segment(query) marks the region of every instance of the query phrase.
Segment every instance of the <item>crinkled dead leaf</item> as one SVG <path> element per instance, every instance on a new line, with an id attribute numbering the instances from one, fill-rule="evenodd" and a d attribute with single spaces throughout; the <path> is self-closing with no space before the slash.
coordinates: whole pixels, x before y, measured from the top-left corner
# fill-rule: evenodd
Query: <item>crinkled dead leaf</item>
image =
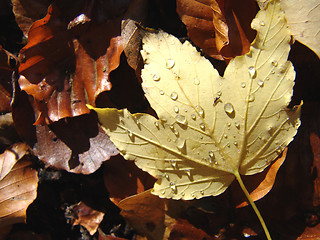
<path id="1" fill-rule="evenodd" d="M 108 137 L 97 124 L 97 119 L 91 114 L 77 117 L 78 118 L 68 118 L 54 123 L 49 126 L 43 126 L 37 125 L 37 142 L 34 147 L 34 150 L 39 159 L 48 165 L 60 169 L 75 173 L 88 174 L 95 172 L 100 167 L 102 163 L 110 158 L 110 156 L 118 155 L 118 152 L 113 144 Z"/>
<path id="2" fill-rule="evenodd" d="M 180 0 L 177 3 L 177 11 L 188 30 L 188 35 L 193 42 L 198 46 L 207 54 L 212 57 L 222 60 L 225 58 L 230 58 L 247 53 L 249 51 L 250 43 L 254 38 L 255 34 L 253 30 L 250 27 L 250 23 L 254 17 L 257 11 L 255 2 L 251 0 L 242 1 L 232 0 L 228 1 L 212 0 L 198 1 L 194 0 L 190 1 Z"/>
<path id="3" fill-rule="evenodd" d="M 287 20 L 290 31 L 294 38 L 314 51 L 320 59 L 320 31 L 319 33 L 320 25 L 320 5 L 318 0 L 300 1 L 302 0 L 281 0 L 281 7 L 285 12 L 285 16 Z"/>
<path id="4" fill-rule="evenodd" d="M 21 75 L 19 82 L 21 89 L 34 97 L 36 107 L 40 112 L 36 124 L 41 123 L 49 123 L 67 117 L 79 116 L 90 112 L 85 105 L 87 103 L 94 104 L 95 99 L 99 93 L 110 90 L 109 73 L 113 70 L 118 67 L 120 60 L 120 55 L 123 50 L 121 39 L 119 39 L 121 18 L 107 19 L 105 14 L 99 8 L 101 3 L 96 2 L 89 8 L 85 8 L 86 6 L 81 3 L 66 4 L 56 3 L 52 4 L 49 8 L 46 17 L 35 22 L 32 26 L 28 34 L 28 43 L 20 52 L 20 58 L 21 64 L 19 70 Z M 89 21 L 79 21 L 80 16 L 86 16 Z M 75 19 L 70 19 L 73 15 Z"/>
<path id="5" fill-rule="evenodd" d="M 73 226 L 77 225 L 81 225 L 87 229 L 90 234 L 90 235 L 94 235 L 96 232 L 105 214 L 104 213 L 91 208 L 84 203 L 82 202 L 81 202 L 73 206 L 71 206 L 73 214 L 74 214 L 74 219 L 72 220 L 72 224 Z"/>
<path id="6" fill-rule="evenodd" d="M 26 212 L 27 208 L 33 201 L 36 198 L 38 181 L 37 171 L 29 166 L 33 163 L 27 159 L 20 159 L 26 152 L 26 144 L 17 144 L 0 155 L 1 172 L 0 189 L 1 193 L 0 196 L 0 226 L 8 226 L 15 223 L 24 222 L 26 218 Z"/>
<path id="7" fill-rule="evenodd" d="M 290 34 L 287 28 L 283 13 L 280 9 L 280 5 L 277 0 L 265 10 L 261 10 L 251 24 L 257 31 L 257 36 L 250 49 L 249 53 L 231 60 L 222 78 L 207 60 L 201 56 L 189 42 L 182 44 L 177 38 L 163 32 L 155 33 L 146 33 L 142 54 L 145 64 L 142 74 L 144 91 L 151 105 L 158 115 L 159 119 L 146 114 L 130 114 L 127 110 L 105 109 L 93 109 L 98 113 L 99 119 L 111 139 L 126 159 L 134 160 L 137 166 L 158 178 L 152 193 L 162 197 L 178 199 L 190 199 L 222 194 L 238 174 L 250 175 L 263 171 L 282 151 L 292 140 L 300 124 L 300 106 L 291 110 L 287 108 L 292 96 L 295 74 L 292 64 L 287 59 L 290 48 Z"/>
<path id="8" fill-rule="evenodd" d="M 143 171 L 139 168 L 132 162 L 127 161 L 121 156 L 119 155 L 112 158 L 104 164 L 104 182 L 106 187 L 108 191 L 110 200 L 117 205 L 122 200 L 127 197 L 143 192 L 151 188 L 155 182 L 154 178 L 146 172 Z"/>
<path id="9" fill-rule="evenodd" d="M 52 3 L 52 0 L 40 0 L 42 1 L 34 0 L 11 0 L 13 13 L 14 13 L 15 19 L 19 27 L 22 31 L 25 37 L 27 37 L 27 34 L 32 24 L 37 20 L 42 18 L 46 15 L 48 6 Z"/>

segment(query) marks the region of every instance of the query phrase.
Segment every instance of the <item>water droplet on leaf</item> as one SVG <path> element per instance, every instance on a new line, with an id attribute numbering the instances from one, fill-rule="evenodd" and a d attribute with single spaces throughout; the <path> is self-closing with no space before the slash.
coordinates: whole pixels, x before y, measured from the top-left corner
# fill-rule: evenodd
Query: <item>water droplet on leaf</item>
<path id="1" fill-rule="evenodd" d="M 234 112 L 234 108 L 232 104 L 231 103 L 227 103 L 226 105 L 225 103 L 224 109 L 227 114 L 232 114 Z"/>
<path id="2" fill-rule="evenodd" d="M 155 81 L 159 81 L 160 80 L 160 76 L 158 74 L 154 74 L 153 77 L 154 82 Z"/>
<path id="3" fill-rule="evenodd" d="M 178 123 L 185 125 L 187 124 L 187 120 L 185 116 L 183 115 L 179 115 L 181 114 L 177 115 L 176 116 L 175 118 Z"/>
<path id="4" fill-rule="evenodd" d="M 254 94 L 250 94 L 248 100 L 249 102 L 253 102 L 255 99 L 255 98 Z"/>
<path id="5" fill-rule="evenodd" d="M 172 69 L 174 67 L 175 63 L 175 61 L 171 59 L 168 59 L 166 63 L 166 66 L 168 69 Z"/>
<path id="6" fill-rule="evenodd" d="M 250 66 L 248 69 L 249 73 L 249 75 L 251 78 L 255 78 L 256 76 L 256 70 L 254 66 Z"/>
<path id="7" fill-rule="evenodd" d="M 163 176 L 165 178 L 169 181 L 170 179 L 168 174 L 166 173 L 164 173 Z"/>
<path id="8" fill-rule="evenodd" d="M 177 165 L 176 161 L 172 160 L 170 160 L 170 162 L 173 168 L 176 168 L 177 166 Z"/>
<path id="9" fill-rule="evenodd" d="M 192 114 L 191 117 L 192 120 L 196 120 L 196 115 L 194 114 Z"/>
<path id="10" fill-rule="evenodd" d="M 220 92 L 219 90 L 217 93 L 218 96 L 221 96 L 222 94 L 221 90 Z"/>
<path id="11" fill-rule="evenodd" d="M 185 146 L 185 139 L 181 138 L 178 138 L 176 141 L 176 147 L 180 150 L 182 150 Z"/>
<path id="12" fill-rule="evenodd" d="M 172 182 L 170 182 L 170 187 L 172 192 L 176 193 L 177 192 L 177 188 L 175 184 Z"/>
<path id="13" fill-rule="evenodd" d="M 194 84 L 197 85 L 201 84 L 200 83 L 199 79 L 197 78 L 194 79 Z"/>
<path id="14" fill-rule="evenodd" d="M 244 82 L 242 82 L 241 85 L 242 88 L 245 88 L 246 87 L 246 83 Z"/>
<path id="15" fill-rule="evenodd" d="M 170 96 L 171 99 L 173 100 L 177 100 L 178 96 L 179 95 L 175 92 L 172 92 Z"/>
<path id="16" fill-rule="evenodd" d="M 270 63 L 274 66 L 277 67 L 278 66 L 278 62 L 275 60 L 274 60 Z"/>
<path id="17" fill-rule="evenodd" d="M 239 129 L 240 128 L 240 124 L 237 122 L 235 122 L 236 129 L 237 127 Z"/>
<path id="18" fill-rule="evenodd" d="M 265 86 L 264 85 L 264 82 L 262 80 L 258 80 L 257 84 L 261 87 Z"/>
<path id="19" fill-rule="evenodd" d="M 184 170 L 185 172 L 188 176 L 189 178 L 191 175 L 191 170 L 190 169 L 186 169 Z"/>
<path id="20" fill-rule="evenodd" d="M 159 91 L 160 95 L 164 95 L 164 91 L 162 90 Z"/>
<path id="21" fill-rule="evenodd" d="M 174 112 L 177 113 L 179 112 L 179 108 L 176 106 L 174 106 Z"/>
<path id="22" fill-rule="evenodd" d="M 205 124 L 204 123 L 200 123 L 200 128 L 203 130 L 205 130 Z"/>
<path id="23" fill-rule="evenodd" d="M 155 121 L 154 124 L 158 129 L 159 127 L 159 122 L 157 121 Z"/>
<path id="24" fill-rule="evenodd" d="M 260 21 L 260 26 L 265 26 L 265 23 L 262 21 Z"/>
<path id="25" fill-rule="evenodd" d="M 202 107 L 198 105 L 195 107 L 197 112 L 198 112 L 201 117 L 204 117 L 204 111 Z"/>

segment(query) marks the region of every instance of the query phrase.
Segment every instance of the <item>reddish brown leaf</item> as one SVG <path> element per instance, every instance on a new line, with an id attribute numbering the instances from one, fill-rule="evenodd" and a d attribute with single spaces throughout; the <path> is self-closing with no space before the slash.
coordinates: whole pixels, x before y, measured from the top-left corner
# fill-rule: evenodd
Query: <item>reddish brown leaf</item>
<path id="1" fill-rule="evenodd" d="M 318 226 L 312 227 L 307 227 L 303 233 L 296 239 L 298 240 L 316 240 L 320 239 L 320 224 L 316 225 Z"/>
<path id="2" fill-rule="evenodd" d="M 101 3 L 95 3 L 90 5 L 88 1 L 82 1 L 74 5 L 67 2 L 66 4 L 52 4 L 49 8 L 47 16 L 33 24 L 28 34 L 29 36 L 28 43 L 20 52 L 21 64 L 19 70 L 21 75 L 19 82 L 21 89 L 34 97 L 36 107 L 39 111 L 38 119 L 35 124 L 48 123 L 67 117 L 78 116 L 89 112 L 85 105 L 87 103 L 94 105 L 95 99 L 99 93 L 110 90 L 109 73 L 113 70 L 118 67 L 120 60 L 120 55 L 123 50 L 122 43 L 119 38 L 120 34 L 120 26 L 121 18 L 108 19 L 103 15 L 99 9 Z M 67 19 L 76 14 L 75 19 L 71 19 L 71 24 Z M 86 20 L 82 21 L 79 16 L 87 16 Z"/>
<path id="3" fill-rule="evenodd" d="M 244 1 L 230 0 L 223 1 L 221 0 L 194 0 L 190 1 L 182 0 L 177 0 L 177 11 L 188 30 L 188 35 L 193 42 L 202 49 L 206 54 L 219 60 L 228 59 L 248 52 L 250 44 L 254 37 L 254 32 L 250 27 L 251 22 L 258 10 L 255 1 L 249 0 Z"/>
<path id="4" fill-rule="evenodd" d="M 104 216 L 104 213 L 93 209 L 82 202 L 79 203 L 70 207 L 74 215 L 72 221 L 72 225 L 81 225 L 87 229 L 90 234 L 91 235 L 95 234 Z"/>
<path id="5" fill-rule="evenodd" d="M 136 194 L 141 193 L 148 189 L 152 188 L 154 183 L 156 179 L 136 166 L 132 161 L 125 160 L 122 156 L 118 155 L 119 156 L 114 157 L 104 164 L 104 182 L 109 194 L 111 201 L 118 205 L 121 200 L 128 197 Z"/>
<path id="6" fill-rule="evenodd" d="M 121 214 L 129 223 L 136 231 L 142 235 L 146 236 L 150 239 L 164 239 L 165 227 L 165 200 L 161 199 L 157 196 L 151 194 L 150 191 L 147 191 L 127 198 L 121 201 L 118 206 L 121 208 Z"/>
<path id="7" fill-rule="evenodd" d="M 44 0 L 40 1 L 36 0 L 11 0 L 12 6 L 16 21 L 18 25 L 26 37 L 29 30 L 29 29 L 34 22 L 35 21 L 39 19 L 44 17 L 46 15 L 47 9 L 50 4 L 53 0 Z"/>
<path id="8" fill-rule="evenodd" d="M 262 172 L 258 174 L 256 174 L 252 176 L 244 176 L 243 179 L 245 185 L 250 193 L 250 195 L 253 201 L 256 201 L 262 198 L 267 194 L 269 193 L 273 186 L 275 182 L 276 176 L 279 169 L 285 160 L 286 159 L 287 147 L 283 152 L 281 156 L 276 160 L 266 169 Z M 244 201 L 240 203 L 237 207 L 243 207 L 249 205 L 248 201 L 245 199 Z M 235 199 L 237 199 L 238 200 L 236 196 L 241 196 L 241 189 L 237 188 L 236 193 L 234 193 Z"/>
<path id="9" fill-rule="evenodd" d="M 24 222 L 26 218 L 26 210 L 30 203 L 31 204 L 36 197 L 36 193 L 38 182 L 37 171 L 30 168 L 32 163 L 29 159 L 24 159 L 18 160 L 23 156 L 25 152 L 25 144 L 20 144 L 8 150 L 0 156 L 0 160 L 2 168 L 1 174 L 0 189 L 1 192 L 0 197 L 0 226 L 8 226 L 12 224 L 20 222 Z M 18 147 L 17 152 L 13 150 Z M 15 163 L 13 167 L 13 163 Z"/>
<path id="10" fill-rule="evenodd" d="M 98 232 L 99 232 L 99 236 L 98 240 L 126 240 L 126 239 L 118 237 L 117 237 L 110 235 L 106 235 L 99 227 Z"/>
<path id="11" fill-rule="evenodd" d="M 49 165 L 59 169 L 63 169 L 67 171 L 75 173 L 88 174 L 95 172 L 100 167 L 101 163 L 107 160 L 112 156 L 118 154 L 118 152 L 109 138 L 97 124 L 97 120 L 94 114 L 78 116 L 77 118 L 68 118 L 54 123 L 49 126 L 37 126 L 37 136 L 38 142 L 34 145 L 34 150 L 39 159 Z"/>

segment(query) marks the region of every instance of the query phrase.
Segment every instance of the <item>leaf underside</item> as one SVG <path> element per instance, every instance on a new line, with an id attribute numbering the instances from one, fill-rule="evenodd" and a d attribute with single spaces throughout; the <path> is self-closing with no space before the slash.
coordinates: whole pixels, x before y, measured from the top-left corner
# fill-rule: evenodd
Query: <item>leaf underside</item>
<path id="1" fill-rule="evenodd" d="M 130 114 L 128 110 L 104 109 L 94 108 L 105 130 L 125 158 L 135 161 L 136 165 L 159 179 L 154 186 L 153 193 L 161 197 L 186 200 L 221 194 L 235 178 L 234 173 L 249 175 L 263 171 L 282 151 L 292 140 L 300 124 L 300 106 L 291 110 L 287 108 L 292 96 L 295 74 L 292 64 L 288 60 L 290 35 L 278 1 L 269 3 L 268 7 L 258 13 L 252 24 L 253 29 L 257 30 L 257 36 L 250 48 L 250 53 L 231 60 L 224 73 L 224 77 L 220 77 L 216 69 L 187 41 L 182 44 L 173 36 L 161 31 L 157 33 L 145 33 L 142 55 L 145 63 L 142 73 L 144 91 L 147 98 L 160 119 L 147 114 Z"/>

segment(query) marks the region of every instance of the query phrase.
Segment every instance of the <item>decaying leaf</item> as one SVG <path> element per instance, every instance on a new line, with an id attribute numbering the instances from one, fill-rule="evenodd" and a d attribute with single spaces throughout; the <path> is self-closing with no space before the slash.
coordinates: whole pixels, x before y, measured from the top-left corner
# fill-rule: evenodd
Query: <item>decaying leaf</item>
<path id="1" fill-rule="evenodd" d="M 255 2 L 251 0 L 240 1 L 234 0 L 228 0 L 224 1 L 218 0 L 204 0 L 200 1 L 196 0 L 177 0 L 177 11 L 181 19 L 186 26 L 188 31 L 188 35 L 193 42 L 198 46 L 207 54 L 212 57 L 222 60 L 225 58 L 229 58 L 247 53 L 249 51 L 250 43 L 253 39 L 256 33 L 250 28 L 250 23 L 254 17 L 257 11 Z"/>
<path id="2" fill-rule="evenodd" d="M 27 146 L 24 144 L 18 144 L 8 149 L 0 156 L 1 175 L 0 180 L 0 226 L 8 226 L 12 224 L 25 221 L 27 208 L 33 201 L 36 197 L 36 194 L 38 182 L 37 171 L 29 167 L 33 163 L 27 159 L 20 159 L 26 152 Z"/>
<path id="3" fill-rule="evenodd" d="M 89 231 L 90 235 L 94 235 L 98 229 L 99 225 L 103 219 L 104 215 L 104 213 L 91 208 L 84 203 L 83 202 L 79 202 L 79 203 L 73 206 L 71 206 L 74 217 L 72 221 L 72 225 L 81 225 L 87 229 Z"/>
<path id="4" fill-rule="evenodd" d="M 275 1 L 269 4 L 265 10 L 261 10 L 253 21 L 252 26 L 257 32 L 257 36 L 250 49 L 249 53 L 231 60 L 222 79 L 207 60 L 201 56 L 189 42 L 182 43 L 176 38 L 163 32 L 156 33 L 146 33 L 142 54 L 145 64 L 142 74 L 144 91 L 148 100 L 157 113 L 159 120 L 147 114 L 130 114 L 127 110 L 105 109 L 94 109 L 109 136 L 126 159 L 134 160 L 137 166 L 158 178 L 152 193 L 161 197 L 177 199 L 192 199 L 221 194 L 239 174 L 250 175 L 263 171 L 282 151 L 293 138 L 300 124 L 300 106 L 291 110 L 286 108 L 292 96 L 295 74 L 292 64 L 287 59 L 290 48 L 289 44 L 290 36 L 279 2 Z"/>
<path id="5" fill-rule="evenodd" d="M 314 51 L 320 59 L 320 13 L 320 5 L 318 0 L 300 1 L 302 0 L 281 0 L 281 7 L 285 12 L 285 16 L 288 22 L 291 33 L 294 37 L 294 38 Z"/>

